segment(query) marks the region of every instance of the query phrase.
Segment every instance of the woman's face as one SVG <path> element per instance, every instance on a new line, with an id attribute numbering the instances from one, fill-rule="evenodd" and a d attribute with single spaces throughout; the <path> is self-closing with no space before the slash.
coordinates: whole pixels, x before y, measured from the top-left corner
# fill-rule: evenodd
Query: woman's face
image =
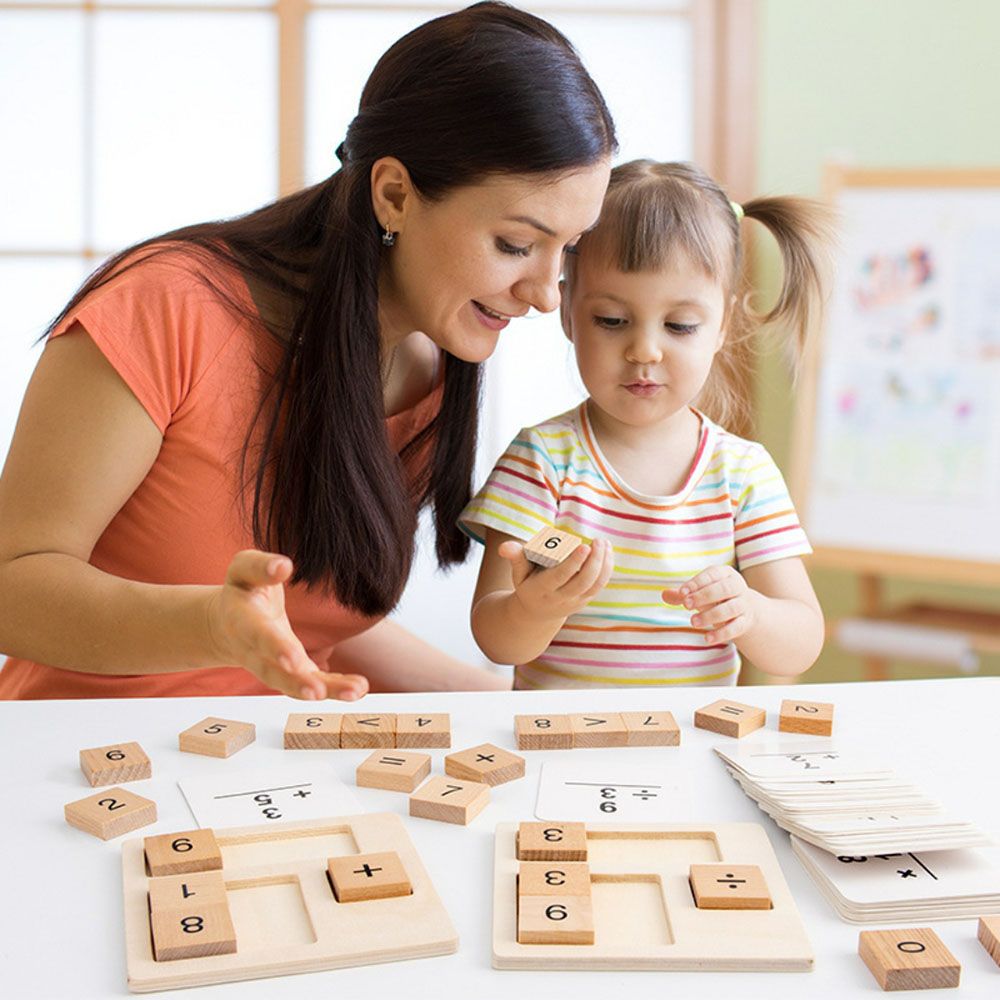
<path id="1" fill-rule="evenodd" d="M 565 248 L 596 223 L 609 177 L 610 162 L 604 162 L 549 180 L 530 175 L 494 176 L 474 185 L 457 188 L 438 201 L 425 201 L 415 196 L 407 197 L 392 227 L 398 233 L 395 245 L 383 251 L 384 262 L 380 282 L 380 317 L 383 336 L 392 343 L 418 329 L 445 351 L 469 362 L 481 362 L 493 353 L 500 332 L 511 318 L 523 315 L 531 308 L 550 313 L 559 306 L 559 281 Z"/>

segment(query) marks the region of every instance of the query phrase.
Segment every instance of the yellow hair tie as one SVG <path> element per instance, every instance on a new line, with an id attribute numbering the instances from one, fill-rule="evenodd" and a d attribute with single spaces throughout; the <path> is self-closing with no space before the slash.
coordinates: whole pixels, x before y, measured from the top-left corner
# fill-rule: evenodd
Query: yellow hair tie
<path id="1" fill-rule="evenodd" d="M 730 202 L 731 207 L 738 221 L 741 221 L 744 217 L 744 210 L 741 204 L 731 201 Z"/>

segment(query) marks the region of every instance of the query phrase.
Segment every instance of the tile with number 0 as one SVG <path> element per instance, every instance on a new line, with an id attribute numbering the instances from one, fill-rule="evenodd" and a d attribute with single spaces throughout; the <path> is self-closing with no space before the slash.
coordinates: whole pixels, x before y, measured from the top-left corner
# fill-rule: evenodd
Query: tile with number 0
<path id="1" fill-rule="evenodd" d="M 438 776 L 431 779 L 409 797 L 409 814 L 413 816 L 466 826 L 490 801 L 490 786 L 484 783 L 466 781 L 448 776 Z"/>
<path id="2" fill-rule="evenodd" d="M 931 928 L 906 928 L 860 932 L 858 950 L 860 956 L 884 991 L 947 988 L 958 988 L 961 971 L 959 963 Z"/>
<path id="3" fill-rule="evenodd" d="M 518 901 L 517 940 L 519 944 L 565 944 L 588 945 L 593 944 L 595 939 L 594 921 L 592 900 L 590 896 L 546 896 L 521 896 Z"/>
<path id="4" fill-rule="evenodd" d="M 762 870 L 756 865 L 724 864 L 691 864 L 689 874 L 690 884 L 697 908 L 716 910 L 767 910 L 772 908 L 772 902 Z"/>
<path id="5" fill-rule="evenodd" d="M 782 700 L 779 716 L 779 731 L 785 732 L 825 736 L 832 736 L 834 704 L 811 702 L 792 699 Z"/>
<path id="6" fill-rule="evenodd" d="M 587 837 L 585 824 L 580 822 L 520 822 L 517 833 L 517 858 L 522 861 L 574 861 L 583 862 L 587 860 Z"/>
<path id="7" fill-rule="evenodd" d="M 155 822 L 157 817 L 156 804 L 151 800 L 120 787 L 113 787 L 65 805 L 64 814 L 67 823 L 103 840 L 108 840 Z"/>
<path id="8" fill-rule="evenodd" d="M 253 742 L 256 734 L 254 724 L 213 717 L 207 717 L 179 734 L 179 747 L 181 751 L 221 758 L 227 758 Z"/>
<path id="9" fill-rule="evenodd" d="M 148 837 L 144 839 L 144 849 L 147 867 L 151 876 L 155 877 L 221 869 L 223 865 L 222 855 L 213 830 L 204 828 Z"/>
<path id="10" fill-rule="evenodd" d="M 152 775 L 151 762 L 138 742 L 127 742 L 102 747 L 85 749 L 79 752 L 80 768 L 92 787 L 149 779 Z"/>
<path id="11" fill-rule="evenodd" d="M 290 713 L 283 733 L 283 744 L 285 749 L 339 749 L 341 745 L 341 729 L 342 713 Z"/>
<path id="12" fill-rule="evenodd" d="M 344 903 L 364 901 L 409 895 L 414 891 L 398 854 L 392 851 L 329 858 L 327 868 L 330 882 L 337 902 Z"/>
<path id="13" fill-rule="evenodd" d="M 571 749 L 573 745 L 573 734 L 568 715 L 516 715 L 514 722 L 515 738 L 517 750 Z"/>

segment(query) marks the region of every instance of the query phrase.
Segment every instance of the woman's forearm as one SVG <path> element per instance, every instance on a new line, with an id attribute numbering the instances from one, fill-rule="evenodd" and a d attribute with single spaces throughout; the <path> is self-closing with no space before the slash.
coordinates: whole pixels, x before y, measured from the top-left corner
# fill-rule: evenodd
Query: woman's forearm
<path id="1" fill-rule="evenodd" d="M 391 619 L 384 619 L 370 629 L 337 645 L 331 657 L 331 666 L 338 671 L 363 674 L 368 678 L 373 690 L 392 691 L 490 690 L 510 689 L 510 680 L 486 669 L 472 666 L 450 656 L 412 633 Z"/>
<path id="2" fill-rule="evenodd" d="M 110 575 L 73 556 L 52 552 L 24 554 L 0 564 L 0 649 L 2 653 L 69 670 L 102 674 L 160 674 L 221 665 L 214 651 L 208 620 L 209 597 L 219 588 L 190 585 L 158 585 L 135 582 Z"/>

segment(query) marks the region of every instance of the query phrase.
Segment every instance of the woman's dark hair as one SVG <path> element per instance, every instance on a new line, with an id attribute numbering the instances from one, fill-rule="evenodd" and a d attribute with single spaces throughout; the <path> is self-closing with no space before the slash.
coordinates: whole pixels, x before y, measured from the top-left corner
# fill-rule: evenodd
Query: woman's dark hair
<path id="1" fill-rule="evenodd" d="M 376 159 L 393 155 L 405 165 L 422 199 L 434 201 L 456 188 L 499 174 L 556 175 L 594 164 L 616 149 L 613 123 L 603 99 L 568 40 L 547 22 L 503 3 L 486 2 L 428 21 L 399 40 L 381 58 L 364 87 L 358 112 L 337 152 L 344 166 L 322 182 L 239 218 L 190 226 L 141 243 L 109 259 L 87 280 L 49 330 L 77 306 L 83 297 L 122 270 L 179 245 L 236 267 L 257 286 L 295 305 L 289 323 L 268 330 L 281 343 L 281 360 L 249 430 L 243 454 L 243 488 L 253 485 L 252 526 L 255 545 L 288 554 L 295 563 L 294 581 L 331 588 L 341 603 L 367 615 L 385 614 L 398 602 L 411 568 L 419 508 L 433 502 L 438 563 L 443 568 L 465 559 L 469 543 L 456 521 L 470 497 L 478 421 L 481 366 L 446 357 L 442 407 L 434 421 L 396 454 L 388 441 L 382 397 L 377 288 L 383 249 L 370 195 L 370 171 Z M 433 443 L 433 457 L 409 488 L 404 463 Z M 234 308 L 234 296 L 206 277 Z"/>

